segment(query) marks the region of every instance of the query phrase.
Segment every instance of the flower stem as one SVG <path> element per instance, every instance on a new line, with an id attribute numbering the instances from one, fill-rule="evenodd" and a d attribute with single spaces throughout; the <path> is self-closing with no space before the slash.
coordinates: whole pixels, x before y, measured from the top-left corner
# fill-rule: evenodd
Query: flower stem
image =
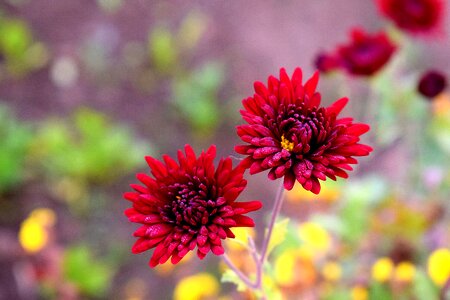
<path id="1" fill-rule="evenodd" d="M 222 255 L 223 260 L 228 267 L 240 278 L 240 280 L 250 288 L 254 290 L 258 290 L 263 292 L 262 288 L 262 278 L 264 266 L 266 259 L 268 248 L 273 231 L 276 220 L 281 210 L 283 200 L 284 188 L 282 181 L 277 192 L 271 217 L 268 227 L 266 236 L 264 238 L 260 255 L 257 254 L 256 248 L 252 239 L 249 239 L 249 242 L 252 253 L 251 253 L 256 265 L 256 278 L 255 282 L 253 282 L 233 264 L 227 255 L 225 254 Z M 264 292 L 260 299 L 266 299 Z"/>
<path id="2" fill-rule="evenodd" d="M 246 285 L 252 289 L 256 289 L 258 288 L 256 284 L 250 281 L 250 279 L 244 274 L 234 265 L 226 254 L 223 254 L 222 256 L 223 260 L 228 267 L 238 276 L 240 280 L 246 284 Z"/>
<path id="3" fill-rule="evenodd" d="M 281 180 L 276 196 L 272 213 L 270 221 L 268 227 L 267 233 L 263 241 L 260 258 L 256 268 L 258 268 L 257 273 L 257 281 L 256 283 L 260 288 L 262 279 L 263 267 L 266 259 L 268 248 L 273 231 L 276 220 L 281 210 L 283 200 L 284 188 L 283 183 Z"/>

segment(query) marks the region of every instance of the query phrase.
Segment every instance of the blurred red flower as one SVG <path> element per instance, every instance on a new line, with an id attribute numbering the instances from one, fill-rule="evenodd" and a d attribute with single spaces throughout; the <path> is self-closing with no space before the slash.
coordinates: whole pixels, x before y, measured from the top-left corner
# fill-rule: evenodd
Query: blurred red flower
<path id="1" fill-rule="evenodd" d="M 419 93 L 428 98 L 432 98 L 436 96 L 442 92 L 445 88 L 447 84 L 445 75 L 439 72 L 435 71 L 428 71 L 421 76 L 418 86 Z"/>
<path id="2" fill-rule="evenodd" d="M 361 28 L 354 28 L 351 32 L 351 41 L 347 44 L 338 46 L 333 52 L 327 53 L 320 53 L 315 60 L 315 64 L 318 70 L 325 73 L 337 69 L 343 69 L 354 75 L 371 76 L 383 67 L 390 59 L 396 49 L 395 45 L 392 43 L 384 32 L 380 32 L 372 35 L 368 34 Z"/>
<path id="3" fill-rule="evenodd" d="M 364 30 L 360 28 L 354 28 L 351 33 L 351 43 L 338 47 L 337 52 L 342 68 L 346 69 L 350 73 L 356 75 L 363 75 L 368 76 L 372 75 L 382 68 L 389 60 L 397 48 L 394 45 L 383 31 L 376 34 L 370 35 L 364 32 Z"/>
<path id="4" fill-rule="evenodd" d="M 442 0 L 377 0 L 378 7 L 382 14 L 389 18 L 400 28 L 411 33 L 426 32 L 430 32 L 440 28 L 442 22 L 445 9 L 445 2 Z"/>
<path id="5" fill-rule="evenodd" d="M 197 158 L 191 146 L 185 145 L 185 154 L 179 149 L 178 154 L 178 163 L 167 155 L 163 156 L 164 163 L 152 157 L 145 157 L 154 178 L 144 174 L 136 175 L 143 185 L 131 184 L 135 192 L 124 193 L 124 198 L 132 202 L 134 207 L 126 209 L 125 213 L 129 220 L 143 225 L 134 234 L 138 239 L 132 248 L 133 253 L 139 253 L 156 247 L 149 263 L 150 267 L 165 263 L 171 256 L 171 263 L 176 264 L 190 251 L 197 247 L 197 255 L 202 260 L 210 251 L 217 255 L 224 254 L 224 249 L 220 240 L 227 238 L 235 238 L 230 228 L 235 227 L 254 227 L 253 219 L 243 214 L 260 209 L 262 204 L 258 201 L 242 202 L 234 202 L 246 185 L 246 181 L 243 177 L 244 169 L 239 167 L 233 169 L 231 158 L 221 159 L 216 170 L 213 163 L 216 153 L 216 147 L 212 146 Z"/>
<path id="6" fill-rule="evenodd" d="M 319 180 L 326 180 L 326 176 L 336 181 L 336 176 L 347 178 L 348 174 L 343 170 L 352 170 L 351 164 L 356 164 L 357 160 L 353 156 L 366 156 L 372 151 L 371 147 L 358 143 L 361 135 L 369 130 L 369 126 L 365 124 L 354 124 L 351 118 L 336 118 L 348 101 L 347 97 L 340 99 L 327 108 L 319 106 L 321 99 L 320 93 L 316 92 L 319 76 L 317 71 L 303 86 L 302 81 L 302 70 L 297 68 L 290 79 L 284 69 L 280 69 L 280 80 L 270 75 L 267 88 L 262 82 L 255 82 L 254 86 L 255 96 L 242 100 L 245 109 L 240 112 L 247 124 L 237 126 L 237 133 L 246 144 L 234 147 L 236 151 L 247 156 L 241 163 L 243 167 L 250 168 L 250 175 L 269 169 L 268 177 L 273 180 L 284 177 L 284 188 L 292 190 L 296 179 L 305 189 L 317 194 L 321 191 Z"/>
<path id="7" fill-rule="evenodd" d="M 340 64 L 339 60 L 335 55 L 331 55 L 326 53 L 321 53 L 317 55 L 317 56 L 314 63 L 316 68 L 321 72 L 326 73 L 334 70 L 339 68 L 339 64 Z"/>

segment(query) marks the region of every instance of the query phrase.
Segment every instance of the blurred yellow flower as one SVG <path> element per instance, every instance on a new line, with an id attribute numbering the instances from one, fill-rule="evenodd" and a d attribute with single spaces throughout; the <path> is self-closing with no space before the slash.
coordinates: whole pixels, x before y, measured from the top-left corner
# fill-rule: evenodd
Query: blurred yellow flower
<path id="1" fill-rule="evenodd" d="M 450 250 L 445 248 L 441 248 L 436 250 L 429 256 L 428 261 L 428 273 L 431 278 L 435 284 L 439 286 L 443 286 L 450 277 Z"/>
<path id="2" fill-rule="evenodd" d="M 29 218 L 33 218 L 41 224 L 45 226 L 53 226 L 56 222 L 56 215 L 54 211 L 50 209 L 46 208 L 38 208 L 33 210 L 30 214 Z"/>
<path id="3" fill-rule="evenodd" d="M 310 222 L 306 222 L 301 224 L 300 224 L 298 229 L 298 233 L 301 239 L 304 243 L 304 246 L 309 248 L 314 251 L 312 253 L 319 252 L 325 252 L 329 250 L 331 246 L 331 238 L 327 231 L 323 227 L 316 223 Z"/>
<path id="4" fill-rule="evenodd" d="M 226 239 L 225 242 L 227 247 L 231 250 L 244 250 L 248 244 L 248 239 L 250 236 L 253 240 L 255 237 L 255 232 L 253 228 L 245 227 L 237 227 L 232 229 L 235 236 L 235 238 L 233 239 Z"/>
<path id="5" fill-rule="evenodd" d="M 298 284 L 309 286 L 313 284 L 316 280 L 317 275 L 316 270 L 312 261 L 312 257 L 302 249 L 288 249 L 283 252 L 275 259 L 274 266 L 274 277 L 277 283 L 283 286 L 292 286 Z"/>
<path id="6" fill-rule="evenodd" d="M 27 218 L 21 224 L 18 236 L 19 241 L 24 250 L 29 253 L 34 253 L 38 252 L 46 246 L 49 238 L 48 233 L 48 227 L 53 226 L 56 221 L 56 217 L 55 213 L 51 209 L 43 208 L 40 208 L 33 210 Z"/>
<path id="7" fill-rule="evenodd" d="M 325 263 L 322 269 L 322 274 L 325 279 L 329 281 L 333 281 L 333 282 L 337 281 L 341 278 L 342 272 L 341 266 L 336 262 L 332 261 L 333 262 L 329 262 Z"/>
<path id="8" fill-rule="evenodd" d="M 217 297 L 219 290 L 219 283 L 215 277 L 208 273 L 199 273 L 182 279 L 178 283 L 175 288 L 174 295 L 174 300 L 199 300 L 203 298 L 212 297 Z"/>
<path id="9" fill-rule="evenodd" d="M 394 276 L 394 277 L 396 281 L 407 282 L 411 282 L 414 278 L 416 270 L 415 265 L 410 262 L 405 261 L 400 263 L 395 267 Z"/>
<path id="10" fill-rule="evenodd" d="M 358 285 L 354 287 L 353 287 L 351 291 L 351 299 L 354 300 L 364 300 L 368 299 L 368 290 L 364 286 Z"/>
<path id="11" fill-rule="evenodd" d="M 290 249 L 285 251 L 275 259 L 274 266 L 275 277 L 277 282 L 282 285 L 289 285 L 293 283 L 295 278 L 294 277 L 294 271 L 297 258 L 298 259 L 296 250 Z"/>
<path id="12" fill-rule="evenodd" d="M 333 181 L 328 181 L 321 183 L 321 188 L 320 195 L 316 195 L 306 190 L 299 184 L 295 184 L 294 188 L 290 191 L 286 192 L 286 199 L 291 202 L 310 201 L 319 199 L 330 202 L 337 200 L 340 196 L 341 192 L 339 186 L 339 184 Z"/>
<path id="13" fill-rule="evenodd" d="M 391 277 L 393 272 L 394 266 L 394 265 L 391 259 L 386 257 L 384 257 L 379 259 L 373 264 L 372 269 L 372 278 L 377 281 L 380 282 L 384 282 L 388 281 Z"/>

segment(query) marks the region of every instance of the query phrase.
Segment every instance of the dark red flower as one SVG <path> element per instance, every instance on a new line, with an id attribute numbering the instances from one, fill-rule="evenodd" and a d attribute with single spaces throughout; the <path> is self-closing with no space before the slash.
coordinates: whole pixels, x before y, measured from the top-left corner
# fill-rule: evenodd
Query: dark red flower
<path id="1" fill-rule="evenodd" d="M 326 176 L 336 181 L 336 176 L 347 178 L 348 174 L 343 170 L 352 170 L 351 164 L 356 164 L 357 160 L 353 156 L 366 156 L 372 151 L 371 147 L 358 143 L 361 135 L 369 130 L 369 126 L 365 124 L 354 124 L 351 118 L 336 118 L 348 101 L 347 97 L 340 99 L 327 108 L 319 106 L 321 99 L 320 93 L 316 92 L 319 76 L 317 71 L 303 86 L 301 69 L 297 68 L 290 79 L 284 69 L 280 69 L 280 80 L 270 75 L 267 88 L 262 82 L 254 82 L 255 95 L 243 100 L 244 110 L 240 110 L 242 117 L 248 124 L 237 126 L 237 133 L 246 144 L 236 146 L 235 151 L 248 156 L 241 163 L 243 167 L 250 168 L 250 175 L 269 169 L 268 177 L 273 180 L 284 177 L 284 187 L 289 190 L 293 187 L 296 179 L 305 189 L 317 194 L 321 191 L 319 180 L 326 180 Z"/>
<path id="2" fill-rule="evenodd" d="M 377 0 L 378 7 L 382 14 L 389 18 L 400 28 L 411 33 L 426 32 L 430 32 L 439 28 L 443 20 L 443 16 L 445 9 L 445 4 L 443 0 Z"/>
<path id="3" fill-rule="evenodd" d="M 143 185 L 131 184 L 135 192 L 124 193 L 124 198 L 132 202 L 134 207 L 126 209 L 125 213 L 129 220 L 143 225 L 134 234 L 138 239 L 132 248 L 133 253 L 139 253 L 156 247 L 149 262 L 150 268 L 165 262 L 171 257 L 171 263 L 176 264 L 190 251 L 197 247 L 197 255 L 202 260 L 210 251 L 217 255 L 225 253 L 220 240 L 234 237 L 231 227 L 250 227 L 255 226 L 253 220 L 244 214 L 261 208 L 261 203 L 257 201 L 243 202 L 234 202 L 246 185 L 246 181 L 243 177 L 244 169 L 239 167 L 233 169 L 231 158 L 221 159 L 216 170 L 213 163 L 216 153 L 216 147 L 212 146 L 197 158 L 191 146 L 185 145 L 185 154 L 179 149 L 178 154 L 178 163 L 167 155 L 163 156 L 164 163 L 152 157 L 145 157 L 154 178 L 143 173 L 136 175 Z"/>
<path id="4" fill-rule="evenodd" d="M 338 58 L 333 55 L 328 54 L 324 53 L 321 53 L 316 57 L 315 62 L 315 66 L 320 72 L 327 73 L 334 70 L 338 69 L 340 65 L 339 60 Z"/>
<path id="5" fill-rule="evenodd" d="M 372 35 L 366 33 L 360 28 L 354 28 L 351 33 L 351 43 L 338 47 L 336 52 L 342 68 L 355 75 L 363 75 L 368 76 L 372 75 L 383 67 L 389 60 L 397 48 L 394 45 L 383 31 Z"/>
<path id="6" fill-rule="evenodd" d="M 445 88 L 447 84 L 445 76 L 439 72 L 435 71 L 429 71 L 423 74 L 419 82 L 418 87 L 418 91 L 424 96 L 428 98 L 433 98 L 442 92 Z"/>

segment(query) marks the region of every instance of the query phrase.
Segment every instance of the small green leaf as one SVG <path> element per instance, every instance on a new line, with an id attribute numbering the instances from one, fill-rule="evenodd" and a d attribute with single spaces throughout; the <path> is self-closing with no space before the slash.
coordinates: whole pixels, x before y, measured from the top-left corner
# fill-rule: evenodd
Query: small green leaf
<path id="1" fill-rule="evenodd" d="M 376 283 L 372 284 L 369 290 L 369 299 L 391 300 L 393 299 L 392 294 L 389 289 L 387 285 L 379 283 Z"/>
<path id="2" fill-rule="evenodd" d="M 170 71 L 177 63 L 178 59 L 178 52 L 174 38 L 171 32 L 167 29 L 163 27 L 158 27 L 153 30 L 150 35 L 149 42 L 149 46 L 150 56 L 151 60 L 157 69 L 161 71 L 166 72 Z"/>
<path id="3" fill-rule="evenodd" d="M 221 281 L 222 282 L 227 282 L 235 284 L 237 286 L 237 290 L 241 292 L 244 292 L 247 288 L 246 284 L 241 280 L 235 272 L 230 269 L 228 269 L 222 274 Z"/>
<path id="4" fill-rule="evenodd" d="M 433 284 L 428 276 L 421 270 L 417 270 L 414 284 L 413 288 L 415 296 L 419 299 L 423 299 L 436 300 L 439 298 L 439 292 L 437 287 Z"/>
<path id="5" fill-rule="evenodd" d="M 288 229 L 289 218 L 286 218 L 282 220 L 277 222 L 274 226 L 271 238 L 269 242 L 267 253 L 269 256 L 273 249 L 279 245 L 285 240 Z"/>
<path id="6" fill-rule="evenodd" d="M 83 245 L 72 247 L 67 249 L 64 257 L 63 268 L 64 275 L 66 279 L 76 285 L 79 290 L 84 294 L 89 296 L 98 297 L 104 296 L 110 285 L 113 272 L 109 265 L 93 257 L 88 247 Z"/>

